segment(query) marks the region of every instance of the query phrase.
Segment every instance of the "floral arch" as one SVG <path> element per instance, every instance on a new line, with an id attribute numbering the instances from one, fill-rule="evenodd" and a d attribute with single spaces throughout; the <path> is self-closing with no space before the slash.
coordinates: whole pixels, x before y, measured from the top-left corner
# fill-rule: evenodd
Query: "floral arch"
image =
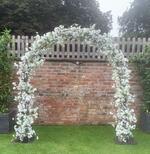
<path id="1" fill-rule="evenodd" d="M 116 121 L 115 129 L 116 133 L 116 136 L 119 142 L 127 143 L 130 138 L 133 138 L 132 130 L 135 129 L 136 118 L 133 109 L 130 109 L 130 103 L 134 101 L 132 94 L 130 92 L 130 87 L 129 83 L 130 75 L 130 71 L 128 68 L 128 60 L 124 57 L 123 53 L 114 46 L 113 42 L 109 36 L 105 35 L 101 35 L 100 30 L 96 30 L 93 26 L 89 28 L 82 28 L 78 25 L 74 25 L 68 28 L 64 28 L 64 26 L 60 26 L 54 29 L 54 31 L 44 34 L 41 38 L 38 34 L 35 40 L 24 56 L 21 57 L 21 60 L 17 66 L 18 70 L 19 84 L 13 86 L 18 90 L 18 94 L 15 98 L 16 101 L 19 102 L 18 106 L 17 121 L 15 127 L 15 133 L 14 137 L 16 141 L 23 142 L 28 142 L 37 136 L 35 132 L 32 127 L 35 118 L 37 118 L 38 114 L 37 112 L 38 108 L 34 106 L 34 93 L 37 89 L 33 88 L 30 82 L 32 78 L 32 74 L 36 68 L 43 64 L 44 60 L 40 58 L 39 53 L 47 50 L 51 48 L 55 44 L 59 44 L 63 45 L 64 41 L 68 40 L 78 39 L 82 42 L 87 44 L 96 46 L 98 48 L 98 52 L 108 57 L 108 60 L 111 65 L 113 70 L 112 77 L 114 81 L 115 92 L 114 99 L 113 103 L 117 110 L 118 111 L 114 114 Z"/>

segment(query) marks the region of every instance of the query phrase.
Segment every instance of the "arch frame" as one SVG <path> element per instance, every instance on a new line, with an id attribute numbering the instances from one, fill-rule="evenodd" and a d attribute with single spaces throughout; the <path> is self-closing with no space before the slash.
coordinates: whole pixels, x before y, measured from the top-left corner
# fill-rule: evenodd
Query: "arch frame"
<path id="1" fill-rule="evenodd" d="M 34 94 L 36 90 L 31 84 L 32 76 L 33 72 L 44 63 L 44 59 L 42 59 L 39 55 L 42 51 L 42 53 L 46 51 L 56 44 L 60 44 L 63 45 L 66 40 L 80 40 L 81 43 L 85 43 L 89 45 L 96 46 L 98 49 L 98 53 L 107 56 L 108 60 L 112 67 L 112 78 L 114 82 L 115 93 L 113 103 L 117 110 L 113 115 L 115 118 L 115 129 L 117 140 L 121 143 L 127 143 L 133 136 L 132 130 L 134 130 L 136 126 L 136 117 L 134 111 L 131 107 L 132 102 L 134 102 L 134 96 L 131 94 L 129 81 L 131 72 L 128 67 L 128 60 L 124 56 L 121 50 L 117 49 L 113 42 L 111 37 L 107 34 L 101 35 L 101 30 L 96 30 L 94 26 L 92 26 L 89 28 L 82 28 L 77 25 L 73 25 L 67 28 L 61 25 L 61 26 L 55 28 L 54 31 L 46 33 L 42 36 L 37 35 L 34 42 L 32 43 L 31 47 L 27 49 L 27 51 L 24 56 L 21 57 L 21 61 L 14 65 L 18 68 L 17 74 L 19 77 L 19 84 L 14 83 L 14 88 L 18 91 L 17 95 L 14 100 L 18 102 L 18 111 L 16 120 L 16 124 L 14 127 L 15 130 L 14 139 L 19 142 L 29 142 L 35 138 L 38 138 L 35 131 L 32 127 L 33 122 L 38 116 L 38 108 L 34 106 L 35 97 Z"/>

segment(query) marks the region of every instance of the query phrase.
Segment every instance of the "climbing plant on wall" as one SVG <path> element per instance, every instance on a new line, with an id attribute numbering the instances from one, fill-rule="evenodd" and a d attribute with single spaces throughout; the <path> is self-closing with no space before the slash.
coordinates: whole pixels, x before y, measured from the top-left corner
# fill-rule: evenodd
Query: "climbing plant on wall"
<path id="1" fill-rule="evenodd" d="M 34 93 L 36 90 L 31 84 L 32 75 L 36 68 L 43 64 L 44 60 L 40 58 L 39 53 L 44 52 L 51 48 L 55 44 L 59 44 L 63 45 L 66 40 L 79 40 L 84 43 L 98 47 L 98 53 L 107 56 L 108 60 L 111 65 L 113 70 L 112 77 L 114 81 L 115 92 L 114 99 L 113 103 L 117 110 L 114 114 L 116 122 L 115 124 L 116 136 L 117 140 L 121 143 L 128 143 L 129 140 L 133 138 L 132 130 L 134 130 L 136 126 L 136 118 L 134 112 L 134 110 L 130 108 L 130 103 L 134 101 L 134 99 L 130 91 L 129 78 L 130 80 L 130 71 L 128 68 L 128 60 L 124 56 L 122 52 L 115 47 L 111 38 L 107 35 L 101 35 L 101 30 L 96 30 L 93 26 L 89 28 L 82 28 L 78 25 L 74 25 L 68 28 L 64 28 L 64 26 L 55 27 L 54 31 L 47 33 L 41 37 L 37 35 L 35 40 L 32 45 L 21 59 L 18 65 L 16 65 L 18 69 L 17 73 L 19 77 L 19 84 L 15 85 L 15 87 L 18 91 L 18 95 L 15 98 L 16 101 L 19 102 L 18 106 L 17 121 L 15 127 L 15 136 L 14 134 L 15 141 L 22 142 L 29 142 L 37 137 L 36 132 L 33 130 L 32 125 L 34 123 L 34 119 L 37 118 L 38 114 L 37 112 L 38 108 L 33 106 L 35 98 Z"/>

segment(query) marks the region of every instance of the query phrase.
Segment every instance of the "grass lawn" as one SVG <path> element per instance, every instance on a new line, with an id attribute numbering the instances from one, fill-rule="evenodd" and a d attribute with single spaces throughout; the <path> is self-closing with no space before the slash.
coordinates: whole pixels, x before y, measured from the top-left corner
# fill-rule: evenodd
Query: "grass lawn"
<path id="1" fill-rule="evenodd" d="M 36 126 L 35 128 L 39 136 L 39 140 L 29 144 L 22 144 L 16 143 L 16 144 L 9 142 L 12 138 L 12 134 L 6 135 L 7 134 L 0 135 L 0 154 L 150 154 L 150 134 L 146 134 L 138 130 L 135 131 L 135 135 L 136 141 L 139 143 L 136 145 L 116 145 L 114 142 L 114 129 L 110 126 Z"/>

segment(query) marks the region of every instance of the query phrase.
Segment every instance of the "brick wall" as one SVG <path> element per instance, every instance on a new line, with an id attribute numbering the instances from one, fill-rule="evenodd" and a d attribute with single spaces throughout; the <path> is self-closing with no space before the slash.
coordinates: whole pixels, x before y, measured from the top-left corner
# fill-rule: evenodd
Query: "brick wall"
<path id="1" fill-rule="evenodd" d="M 112 71 L 111 66 L 107 63 L 103 62 L 97 63 L 99 62 L 83 62 L 78 65 L 74 63 L 68 62 L 50 62 L 46 61 L 42 67 L 37 70 L 32 81 L 33 85 L 38 89 L 36 96 L 36 104 L 39 108 L 39 117 L 36 123 L 41 124 L 102 124 L 111 123 L 113 120 L 112 115 L 108 114 L 114 110 L 113 104 L 112 106 L 111 103 L 113 99 L 114 90 L 112 87 L 113 82 L 111 78 Z M 141 96 L 141 89 L 137 73 L 134 67 L 130 66 L 132 70 L 132 77 L 131 81 L 132 91 L 136 96 L 135 104 L 133 105 L 136 112 L 137 116 L 139 115 L 139 110 L 141 102 L 140 100 Z"/>

